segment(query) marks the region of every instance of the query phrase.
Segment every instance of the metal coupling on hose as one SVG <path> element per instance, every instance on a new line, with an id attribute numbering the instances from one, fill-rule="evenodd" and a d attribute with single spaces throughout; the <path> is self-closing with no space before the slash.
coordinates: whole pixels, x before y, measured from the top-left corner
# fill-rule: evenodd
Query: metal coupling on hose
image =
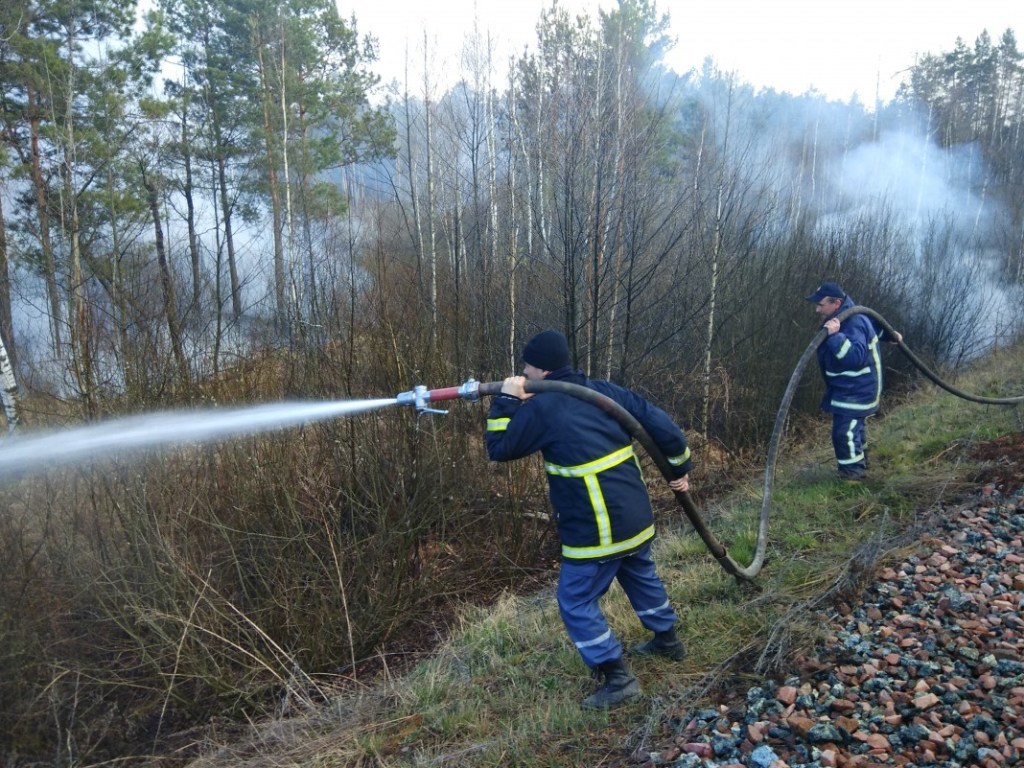
<path id="1" fill-rule="evenodd" d="M 461 399 L 471 401 L 475 401 L 479 400 L 479 382 L 471 377 L 458 388 L 458 397 Z"/>

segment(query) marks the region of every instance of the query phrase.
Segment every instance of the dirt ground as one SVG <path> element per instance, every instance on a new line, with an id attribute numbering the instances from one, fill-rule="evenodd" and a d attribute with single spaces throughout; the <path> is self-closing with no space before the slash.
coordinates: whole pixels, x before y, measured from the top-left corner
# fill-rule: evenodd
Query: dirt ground
<path id="1" fill-rule="evenodd" d="M 977 446 L 972 449 L 970 454 L 972 458 L 987 463 L 979 471 L 970 476 L 970 480 L 984 486 L 991 485 L 993 490 L 999 492 L 1005 496 L 1011 495 L 1024 487 L 1024 431 L 1007 435 Z"/>

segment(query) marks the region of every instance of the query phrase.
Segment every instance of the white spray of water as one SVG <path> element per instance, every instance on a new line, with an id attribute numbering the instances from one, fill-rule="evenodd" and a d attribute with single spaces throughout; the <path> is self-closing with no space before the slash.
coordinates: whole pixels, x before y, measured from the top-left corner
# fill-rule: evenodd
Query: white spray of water
<path id="1" fill-rule="evenodd" d="M 129 417 L 72 429 L 32 435 L 18 435 L 0 442 L 0 477 L 106 455 L 176 443 L 213 441 L 228 437 L 278 429 L 386 407 L 398 403 L 395 398 L 369 400 L 310 402 L 286 402 L 250 407 L 162 412 Z"/>

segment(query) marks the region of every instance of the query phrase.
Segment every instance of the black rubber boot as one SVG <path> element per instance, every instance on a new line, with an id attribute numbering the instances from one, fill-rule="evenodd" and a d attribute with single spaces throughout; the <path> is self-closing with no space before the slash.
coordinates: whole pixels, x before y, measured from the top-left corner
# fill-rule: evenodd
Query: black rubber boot
<path id="1" fill-rule="evenodd" d="M 685 645 L 678 638 L 674 628 L 661 632 L 655 633 L 653 638 L 641 644 L 634 646 L 631 650 L 634 655 L 658 655 L 676 661 L 682 660 L 686 655 Z"/>
<path id="2" fill-rule="evenodd" d="M 621 658 L 613 661 L 603 662 L 596 667 L 595 672 L 603 677 L 605 682 L 595 693 L 583 700 L 582 707 L 588 709 L 608 709 L 616 707 L 631 699 L 641 696 L 641 689 L 638 681 L 629 671 Z"/>

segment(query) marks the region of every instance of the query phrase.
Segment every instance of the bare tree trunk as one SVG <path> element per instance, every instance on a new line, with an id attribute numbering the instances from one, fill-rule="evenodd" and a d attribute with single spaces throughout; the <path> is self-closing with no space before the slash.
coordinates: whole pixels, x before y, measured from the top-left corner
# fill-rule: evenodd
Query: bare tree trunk
<path id="1" fill-rule="evenodd" d="M 7 340 L 7 353 L 12 365 L 16 365 L 17 358 L 13 332 L 13 323 L 10 288 L 10 264 L 8 252 L 3 205 L 4 193 L 0 184 L 0 341 Z"/>
<path id="2" fill-rule="evenodd" d="M 74 176 L 77 162 L 76 157 L 74 113 L 72 106 L 76 85 L 74 81 L 75 67 L 71 66 L 68 73 L 67 92 L 68 101 L 65 120 L 64 175 L 65 204 L 70 212 L 70 276 L 71 310 L 70 315 L 71 351 L 76 380 L 86 413 L 92 416 L 95 412 L 95 395 L 93 385 L 93 368 L 90 311 L 86 293 L 86 284 L 82 264 L 78 199 Z M 75 50 L 76 42 L 72 34 L 67 40 L 69 53 Z"/>
<path id="3" fill-rule="evenodd" d="M 427 260 L 429 272 L 429 296 L 428 300 L 430 315 L 430 350 L 436 350 L 437 334 L 437 265 L 435 228 L 434 224 L 436 207 L 435 198 L 435 187 L 433 163 L 433 142 L 431 117 L 432 107 L 431 90 L 427 72 L 426 37 L 425 32 L 424 69 L 424 98 L 425 120 L 427 203 L 426 223 L 427 227 Z"/>
<path id="4" fill-rule="evenodd" d="M 129 308 L 131 300 L 125 289 L 121 267 L 122 241 L 122 233 L 119 218 L 111 217 L 111 249 L 110 274 L 106 286 L 112 305 L 112 313 L 121 350 L 122 371 L 126 393 L 134 393 L 142 380 L 140 374 L 142 367 L 128 331 L 135 323 L 134 319 L 129 317 Z M 113 174 L 106 174 L 107 197 L 112 207 L 117 197 L 116 180 Z"/>
<path id="5" fill-rule="evenodd" d="M 283 183 L 285 198 L 284 224 L 287 228 L 287 240 L 284 246 L 285 276 L 288 271 L 287 267 L 292 267 L 292 254 L 294 238 L 293 221 L 294 214 L 291 193 L 291 181 L 289 161 L 289 128 L 286 81 L 286 66 L 285 33 L 283 21 L 279 16 L 279 37 L 281 41 L 279 103 L 282 125 L 282 151 Z M 311 285 L 315 286 L 315 272 L 311 263 L 310 268 L 310 277 Z M 307 139 L 307 129 L 303 119 L 302 136 L 304 146 Z M 308 212 L 306 210 L 307 244 L 311 249 L 310 239 L 308 235 Z M 303 184 L 307 183 L 304 177 Z"/>
<path id="6" fill-rule="evenodd" d="M 163 296 L 164 310 L 173 353 L 178 367 L 181 384 L 187 389 L 191 379 L 187 360 L 183 349 L 182 336 L 177 314 L 173 281 L 168 264 L 164 241 L 159 208 L 159 197 L 154 183 L 145 177 L 145 171 L 143 168 L 143 179 L 154 226 L 155 246 Z"/>
<path id="7" fill-rule="evenodd" d="M 499 244 L 498 237 L 499 220 L 498 167 L 498 159 L 495 135 L 497 128 L 494 113 L 494 100 L 491 84 L 492 58 L 492 49 L 490 37 L 488 37 L 487 52 L 487 74 L 485 82 L 486 94 L 485 120 L 487 133 L 488 171 L 488 203 L 490 228 L 488 246 L 488 259 L 492 264 L 498 257 Z M 485 351 L 491 343 L 491 324 L 493 320 L 490 312 L 484 310 L 481 326 L 482 337 Z M 492 273 L 497 267 L 491 266 L 488 273 L 488 278 L 484 285 L 484 296 L 485 308 L 492 301 L 491 294 Z"/>
<path id="8" fill-rule="evenodd" d="M 519 241 L 518 236 L 518 225 L 516 199 L 516 170 L 514 160 L 510 158 L 508 171 L 509 207 L 508 264 L 507 287 L 507 298 L 509 309 L 508 338 L 510 361 L 510 370 L 514 371 L 516 367 L 516 357 L 515 332 L 517 316 L 516 308 L 517 288 L 518 254 Z"/>
<path id="9" fill-rule="evenodd" d="M 93 366 L 90 309 L 86 292 L 85 278 L 83 274 L 79 232 L 80 226 L 76 197 L 69 182 L 69 203 L 71 207 L 71 220 L 70 224 L 71 240 L 71 288 L 73 316 L 70 325 L 72 358 L 75 367 L 76 379 L 86 411 L 91 416 L 95 411 L 95 395 L 93 387 Z"/>
<path id="10" fill-rule="evenodd" d="M 211 121 L 211 132 L 214 143 L 214 157 L 216 173 L 214 188 L 218 190 L 220 214 L 223 224 L 224 244 L 226 248 L 228 264 L 232 310 L 236 319 L 242 316 L 243 309 L 240 283 L 233 240 L 232 217 L 232 205 L 228 194 L 227 175 L 227 163 L 228 149 L 225 142 L 221 122 L 219 99 L 220 95 L 215 88 L 208 86 L 204 94 Z M 204 28 L 204 61 L 208 63 L 213 59 L 211 52 L 212 44 L 209 38 L 210 30 Z M 218 302 L 218 328 L 222 320 L 222 310 Z M 218 271 L 221 255 L 218 249 Z"/>
<path id="11" fill-rule="evenodd" d="M 404 98 L 406 146 L 406 164 L 413 219 L 413 242 L 417 258 L 417 276 L 419 284 L 419 290 L 423 291 L 425 286 L 424 269 L 425 248 L 415 169 L 415 148 L 412 135 L 412 129 L 411 96 L 408 89 L 409 73 L 407 64 L 406 70 Z"/>
<path id="12" fill-rule="evenodd" d="M 241 317 L 243 311 L 242 307 L 240 282 L 237 267 L 233 238 L 231 211 L 227 187 L 226 160 L 221 150 L 216 158 L 217 166 L 220 201 L 224 231 L 224 240 L 226 248 L 230 282 L 230 289 L 233 313 L 236 318 Z M 218 147 L 223 150 L 219 142 Z"/>
<path id="13" fill-rule="evenodd" d="M 300 195 L 300 204 L 302 220 L 303 240 L 309 272 L 307 279 L 308 283 L 308 300 L 304 302 L 308 305 L 310 314 L 319 316 L 319 309 L 321 302 L 321 294 L 318 276 L 316 256 L 313 245 L 313 237 L 309 207 L 310 193 L 309 174 L 303 169 L 297 182 Z M 293 231 L 294 214 L 292 208 L 286 149 L 285 154 L 286 221 L 289 233 L 286 247 L 288 256 L 292 253 L 294 236 Z M 308 146 L 309 128 L 303 112 L 301 116 L 300 132 L 302 143 L 302 157 L 308 156 Z M 293 273 L 292 280 L 292 301 L 298 304 L 297 290 L 295 286 L 296 280 Z M 289 258 L 291 270 L 295 269 L 294 262 Z"/>
<path id="14" fill-rule="evenodd" d="M 590 127 L 597 136 L 593 153 L 593 179 L 590 206 L 590 230 L 591 250 L 589 304 L 589 335 L 585 368 L 588 372 L 597 373 L 598 349 L 600 329 L 600 310 L 602 298 L 604 264 L 605 260 L 604 220 L 606 215 L 604 205 L 605 183 L 603 157 L 606 150 L 606 134 L 603 124 L 605 57 L 602 52 L 597 58 L 595 101 L 591 107 L 591 118 Z"/>
<path id="15" fill-rule="evenodd" d="M 285 295 L 285 269 L 282 207 L 274 138 L 275 131 L 272 124 L 270 96 L 272 87 L 269 81 L 263 53 L 264 42 L 261 38 L 259 23 L 253 23 L 255 38 L 253 43 L 257 53 L 257 59 L 264 128 L 265 147 L 272 220 L 274 252 L 274 287 L 275 305 L 278 322 L 283 322 L 286 308 Z M 282 77 L 281 89 L 282 117 L 286 118 L 286 111 L 284 105 L 284 78 Z M 288 129 L 285 123 L 284 133 Z"/>
<path id="16" fill-rule="evenodd" d="M 509 242 L 508 261 L 507 299 L 509 317 L 508 338 L 509 371 L 516 370 L 517 349 L 516 338 L 517 315 L 516 304 L 518 269 L 518 237 L 519 233 L 517 207 L 516 161 L 514 153 L 510 153 L 508 164 L 509 216 L 511 231 Z M 525 144 L 525 137 L 519 121 L 516 106 L 519 94 L 514 74 L 510 71 L 508 94 L 508 112 L 513 140 L 520 151 L 526 175 L 527 205 L 525 207 L 527 238 L 527 253 L 529 255 L 532 220 L 531 206 L 529 205 L 530 183 L 530 168 L 529 157 Z"/>
<path id="17" fill-rule="evenodd" d="M 710 275 L 708 291 L 708 310 L 703 361 L 702 378 L 703 384 L 701 434 L 707 439 L 710 417 L 712 354 L 715 340 L 715 320 L 719 272 L 723 243 L 725 180 L 725 169 L 720 166 L 717 190 L 713 238 L 710 256 Z M 722 141 L 722 156 L 727 156 L 729 146 L 732 115 L 733 80 L 730 76 L 728 94 L 725 132 Z"/>
<path id="18" fill-rule="evenodd" d="M 1015 277 L 1018 283 L 1024 282 L 1024 224 L 1022 224 L 1020 235 L 1017 242 L 1016 265 Z"/>
<path id="19" fill-rule="evenodd" d="M 625 187 L 625 164 L 627 120 L 626 107 L 626 94 L 623 86 L 624 74 L 621 45 L 618 50 L 619 56 L 615 69 L 615 106 L 616 118 L 614 136 L 614 156 L 612 160 L 612 189 L 608 192 L 612 210 L 619 211 L 618 226 L 621 231 L 623 213 L 626 209 L 623 191 Z M 610 214 L 605 225 L 604 242 L 613 241 L 614 248 L 611 267 L 612 293 L 607 324 L 607 335 L 605 365 L 605 378 L 612 378 L 617 321 L 617 311 L 619 306 L 622 281 L 623 240 L 621 236 L 611 238 L 613 224 Z M 631 132 L 636 132 L 635 121 L 630 121 Z"/>
<path id="20" fill-rule="evenodd" d="M 10 278 L 6 231 L 2 204 L 3 196 L 0 192 L 0 392 L 6 417 L 8 432 L 13 432 L 18 424 L 17 399 L 17 386 L 14 370 L 15 366 L 12 312 L 10 294 Z"/>
<path id="21" fill-rule="evenodd" d="M 712 355 L 715 336 L 715 319 L 721 249 L 722 249 L 722 226 L 724 187 L 724 181 L 720 181 L 717 196 L 715 222 L 711 255 L 711 271 L 708 292 L 708 308 L 702 376 L 703 386 L 701 435 L 707 439 L 710 416 Z"/>
<path id="22" fill-rule="evenodd" d="M 533 220 L 536 219 L 536 226 L 540 239 L 541 249 L 550 241 L 549 204 L 546 191 L 547 183 L 547 175 L 546 156 L 543 152 L 537 151 L 536 172 L 534 183 L 534 192 L 536 204 L 530 206 L 531 225 L 529 229 L 530 242 L 528 252 L 530 259 L 534 257 L 536 246 L 533 238 L 534 224 Z M 535 135 L 538 140 L 543 136 L 544 123 L 543 118 L 548 106 L 544 100 L 545 86 L 541 83 L 537 95 Z"/>
<path id="23" fill-rule="evenodd" d="M 192 278 L 192 309 L 199 309 L 201 298 L 201 268 L 200 255 L 196 225 L 196 217 L 192 168 L 192 150 L 188 128 L 188 106 L 187 101 L 183 106 L 182 113 L 181 138 L 185 177 L 184 188 L 182 192 L 186 205 L 186 221 Z"/>
<path id="24" fill-rule="evenodd" d="M 2 399 L 9 433 L 14 431 L 18 424 L 17 391 L 17 385 L 12 364 L 3 341 L 2 334 L 0 334 L 0 399 Z"/>
<path id="25" fill-rule="evenodd" d="M 212 209 L 214 219 L 215 255 L 214 286 L 215 316 L 215 333 L 212 360 L 214 377 L 219 373 L 220 354 L 224 330 L 224 301 L 222 293 L 223 252 L 224 248 L 221 239 L 221 232 L 219 218 L 219 207 L 213 204 Z M 216 187 L 219 175 L 217 158 L 211 158 L 211 166 L 210 170 L 212 188 Z"/>
<path id="26" fill-rule="evenodd" d="M 63 336 L 62 332 L 63 318 L 60 293 L 50 235 L 50 223 L 48 211 L 48 195 L 42 169 L 40 149 L 41 118 L 38 94 L 34 87 L 29 86 L 27 90 L 30 131 L 31 161 L 31 173 L 38 219 L 40 244 L 42 252 L 42 264 L 50 309 L 50 326 L 55 358 L 59 360 L 63 359 Z"/>

